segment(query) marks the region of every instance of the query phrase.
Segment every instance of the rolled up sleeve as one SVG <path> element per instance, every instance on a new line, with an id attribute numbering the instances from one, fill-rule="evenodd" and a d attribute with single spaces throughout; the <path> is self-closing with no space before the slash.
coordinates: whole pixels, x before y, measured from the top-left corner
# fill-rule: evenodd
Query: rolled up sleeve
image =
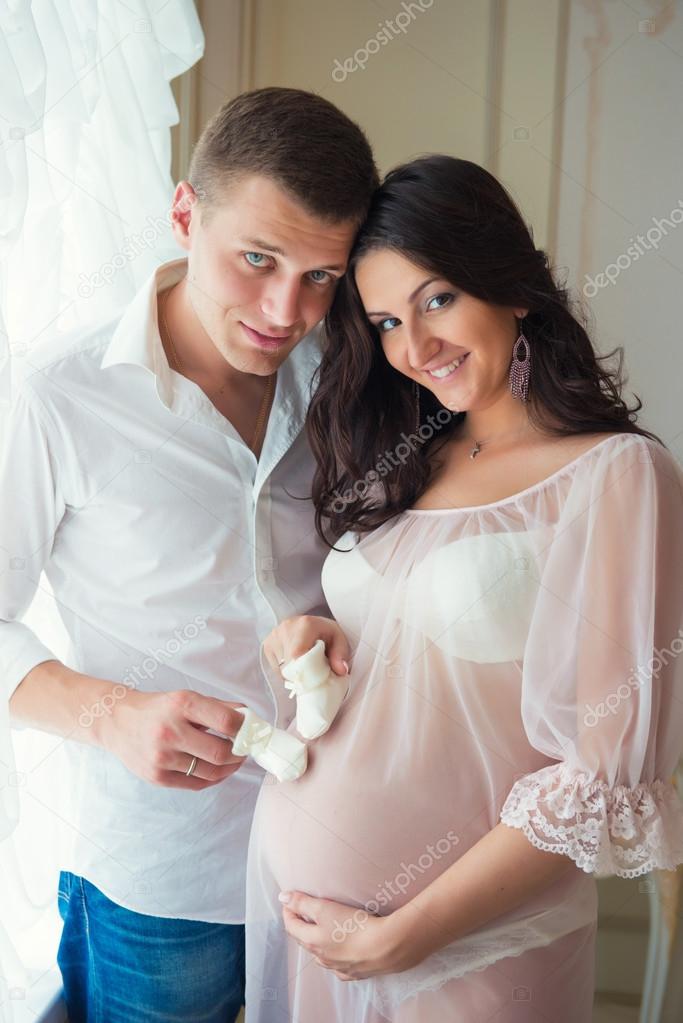
<path id="1" fill-rule="evenodd" d="M 41 573 L 51 553 L 57 528 L 64 514 L 65 507 L 59 493 L 55 463 L 50 441 L 52 427 L 40 400 L 28 389 L 19 388 L 15 393 L 12 407 L 2 431 L 0 458 L 0 676 L 4 700 L 9 700 L 18 685 L 37 664 L 55 658 L 54 654 L 21 619 L 30 605 L 40 581 Z"/>

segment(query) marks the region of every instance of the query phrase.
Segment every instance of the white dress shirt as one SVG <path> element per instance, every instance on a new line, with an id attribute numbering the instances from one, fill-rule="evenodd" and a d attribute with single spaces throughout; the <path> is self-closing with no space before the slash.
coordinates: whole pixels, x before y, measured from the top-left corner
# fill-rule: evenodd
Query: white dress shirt
<path id="1" fill-rule="evenodd" d="M 160 267 L 124 312 L 109 322 L 42 346 L 21 374 L 7 428 L 0 470 L 0 666 L 7 699 L 32 667 L 56 656 L 21 619 L 45 571 L 71 642 L 65 661 L 74 670 L 121 683 L 116 692 L 124 700 L 129 685 L 148 692 L 188 689 L 217 698 L 244 703 L 271 722 L 287 725 L 294 706 L 260 654 L 260 643 L 281 618 L 297 613 L 328 614 L 319 578 L 327 550 L 314 531 L 310 492 L 314 464 L 303 428 L 313 374 L 320 360 L 320 335 L 315 331 L 301 341 L 278 370 L 276 391 L 259 460 L 197 385 L 170 369 L 158 333 L 156 294 L 176 280 L 181 260 Z M 84 876 L 118 904 L 146 914 L 231 923 L 243 921 L 247 845 L 253 806 L 264 774 L 250 759 L 230 778 L 201 792 L 155 786 L 134 776 L 117 758 L 98 747 L 69 742 L 72 775 L 62 786 L 69 799 L 58 811 L 70 823 L 70 848 L 61 868 Z"/>

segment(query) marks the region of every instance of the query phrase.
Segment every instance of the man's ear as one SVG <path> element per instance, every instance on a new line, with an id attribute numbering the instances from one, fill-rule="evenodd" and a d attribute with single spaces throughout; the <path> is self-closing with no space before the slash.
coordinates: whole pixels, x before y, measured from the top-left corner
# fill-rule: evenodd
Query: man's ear
<path id="1" fill-rule="evenodd" d="M 182 248 L 189 250 L 190 246 L 190 224 L 195 207 L 198 201 L 198 196 L 193 187 L 188 181 L 184 180 L 179 182 L 176 187 L 170 213 L 172 228 L 175 239 Z"/>

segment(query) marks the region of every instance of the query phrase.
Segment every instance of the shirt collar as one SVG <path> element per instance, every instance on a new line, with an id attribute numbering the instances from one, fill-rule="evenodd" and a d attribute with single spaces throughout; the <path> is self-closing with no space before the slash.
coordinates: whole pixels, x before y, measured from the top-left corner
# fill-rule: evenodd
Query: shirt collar
<path id="1" fill-rule="evenodd" d="M 155 375 L 159 397 L 170 408 L 173 402 L 173 386 L 170 368 L 161 341 L 159 330 L 156 299 L 158 292 L 176 283 L 186 275 L 188 259 L 184 258 L 163 264 L 154 271 L 127 307 L 118 323 L 101 363 L 102 368 L 118 365 L 139 365 Z"/>
<path id="2" fill-rule="evenodd" d="M 158 396 L 168 408 L 172 408 L 174 399 L 173 376 L 160 337 L 157 312 L 157 294 L 176 283 L 187 274 L 187 258 L 183 258 L 160 265 L 154 272 L 129 304 L 118 323 L 102 360 L 102 368 L 125 364 L 141 366 L 155 376 Z M 284 395 L 292 426 L 298 428 L 304 420 L 311 396 L 311 382 L 322 355 L 322 329 L 319 324 L 297 344 L 277 372 L 283 386 L 277 390 Z"/>

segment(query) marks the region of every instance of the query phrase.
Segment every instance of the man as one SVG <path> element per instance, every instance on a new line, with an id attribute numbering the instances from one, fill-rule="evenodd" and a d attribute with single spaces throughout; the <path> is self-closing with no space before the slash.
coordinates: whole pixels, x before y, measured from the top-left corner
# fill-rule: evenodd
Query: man
<path id="1" fill-rule="evenodd" d="M 378 178 L 369 145 L 362 131 L 326 99 L 294 89 L 264 89 L 242 95 L 218 111 L 195 147 L 188 180 L 177 185 L 172 212 L 174 235 L 188 258 L 161 266 L 124 312 L 111 321 L 48 345 L 22 376 L 9 425 L 0 472 L 0 547 L 9 552 L 11 569 L 0 575 L 0 662 L 9 690 L 12 721 L 65 736 L 75 775 L 69 780 L 74 838 L 60 878 L 59 905 L 64 924 L 59 956 L 70 1020 L 115 1023 L 175 1019 L 227 1023 L 236 1017 L 243 995 L 244 874 L 250 821 L 263 772 L 233 754 L 230 739 L 242 723 L 237 704 L 286 726 L 288 707 L 259 657 L 260 642 L 278 621 L 292 614 L 325 612 L 319 574 L 327 550 L 314 533 L 310 487 L 314 465 L 302 428 L 320 350 L 316 328 L 327 310 Z M 20 619 L 45 569 L 71 641 L 64 665 Z"/>

